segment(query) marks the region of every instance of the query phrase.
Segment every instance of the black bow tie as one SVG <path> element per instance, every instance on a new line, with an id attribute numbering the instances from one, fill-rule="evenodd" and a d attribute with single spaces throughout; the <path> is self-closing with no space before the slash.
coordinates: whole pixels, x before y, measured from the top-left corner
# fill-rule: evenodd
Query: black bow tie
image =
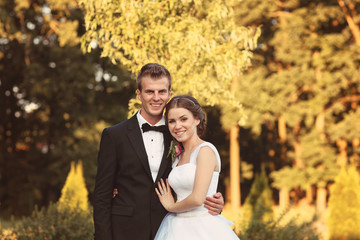
<path id="1" fill-rule="evenodd" d="M 145 123 L 142 125 L 142 129 L 144 133 L 148 131 L 153 131 L 164 132 L 168 129 L 167 128 L 165 125 L 155 126 L 151 126 L 147 123 Z"/>

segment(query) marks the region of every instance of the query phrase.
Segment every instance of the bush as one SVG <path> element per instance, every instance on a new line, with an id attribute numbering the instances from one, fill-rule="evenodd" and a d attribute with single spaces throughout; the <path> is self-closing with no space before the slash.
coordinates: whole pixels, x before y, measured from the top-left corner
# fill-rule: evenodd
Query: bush
<path id="1" fill-rule="evenodd" d="M 329 209 L 328 223 L 329 229 L 330 239 L 360 239 L 360 185 L 359 180 L 358 173 L 354 167 L 347 168 L 342 168 L 338 176 L 336 177 L 334 185 L 330 188 Z"/>
<path id="2" fill-rule="evenodd" d="M 25 240 L 45 240 L 43 239 L 52 240 L 85 240 L 92 239 L 94 231 L 91 211 L 85 211 L 80 208 L 75 208 L 65 207 L 59 208 L 58 204 L 51 203 L 47 208 L 43 208 L 40 210 L 36 207 L 32 214 L 33 216 L 24 218 L 14 226 L 13 232 L 17 237 L 18 239 Z"/>
<path id="3" fill-rule="evenodd" d="M 17 239 L 15 234 L 13 232 L 12 225 L 14 225 L 15 220 L 13 216 L 12 215 L 11 220 L 5 220 L 0 218 L 0 240 L 15 240 Z"/>
<path id="4" fill-rule="evenodd" d="M 277 220 L 270 219 L 269 221 L 263 221 L 264 216 L 268 211 L 264 206 L 259 203 L 255 208 L 255 210 L 249 223 L 245 224 L 246 229 L 240 232 L 239 236 L 241 240 L 290 240 L 288 239 L 297 240 L 318 240 L 319 236 L 313 226 L 315 219 L 309 222 L 298 224 L 296 224 L 295 219 L 290 221 L 285 224 L 280 224 L 282 217 L 286 215 L 285 213 Z"/>
<path id="5" fill-rule="evenodd" d="M 86 188 L 85 180 L 83 174 L 83 169 L 82 162 L 80 161 L 76 165 L 72 161 L 71 164 L 70 171 L 66 179 L 65 184 L 61 191 L 61 196 L 58 202 L 60 208 L 65 207 L 65 208 L 69 207 L 72 209 L 79 208 L 84 210 L 88 210 L 88 192 Z"/>
<path id="6" fill-rule="evenodd" d="M 244 215 L 247 219 L 251 219 L 256 211 L 257 213 L 261 212 L 262 220 L 267 221 L 273 219 L 274 215 L 272 209 L 272 195 L 271 190 L 269 186 L 268 181 L 264 167 L 262 167 L 260 175 L 256 175 L 255 179 L 251 187 L 249 195 L 246 198 L 244 205 Z M 258 212 L 257 208 L 261 208 Z"/>

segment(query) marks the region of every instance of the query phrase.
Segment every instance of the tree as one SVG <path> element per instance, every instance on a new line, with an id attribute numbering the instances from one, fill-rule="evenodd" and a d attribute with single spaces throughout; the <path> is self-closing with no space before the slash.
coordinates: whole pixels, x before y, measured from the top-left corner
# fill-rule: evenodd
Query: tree
<path id="1" fill-rule="evenodd" d="M 360 225 L 360 183 L 358 173 L 355 167 L 351 167 L 347 168 L 343 167 L 340 172 L 330 190 L 329 207 L 329 214 L 328 218 L 329 230 L 330 239 L 360 239 L 360 230 L 358 226 Z"/>
<path id="2" fill-rule="evenodd" d="M 241 72 L 250 65 L 251 51 L 256 45 L 259 32 L 251 28 L 240 27 L 234 22 L 232 6 L 226 1 L 215 0 L 211 1 L 179 1 L 175 0 L 161 1 L 120 1 L 116 2 L 83 0 L 82 5 L 86 13 L 85 18 L 86 32 L 83 37 L 82 46 L 85 51 L 92 51 L 93 47 L 98 45 L 102 50 L 102 56 L 108 57 L 114 62 L 121 62 L 135 75 L 144 63 L 155 62 L 165 65 L 172 74 L 174 80 L 173 87 L 173 94 L 179 94 L 184 93 L 191 94 L 199 100 L 202 105 L 226 107 L 231 107 L 232 121 L 224 127 L 230 129 L 244 117 L 241 105 L 234 96 L 231 86 L 234 79 L 238 77 Z M 136 109 L 137 101 L 133 99 L 130 103 L 130 116 Z M 238 203 L 240 194 L 234 194 L 231 202 Z M 239 186 L 240 182 L 234 182 L 234 186 Z"/>
<path id="3" fill-rule="evenodd" d="M 86 188 L 85 181 L 83 174 L 83 169 L 81 161 L 76 165 L 73 161 L 71 164 L 70 170 L 65 182 L 64 186 L 61 191 L 61 196 L 58 203 L 59 209 L 65 208 L 76 209 L 78 208 L 85 211 L 89 211 L 88 200 L 88 192 Z"/>
<path id="4" fill-rule="evenodd" d="M 135 88 L 131 81 L 131 75 L 120 66 L 114 66 L 106 59 L 99 60 L 99 52 L 83 54 L 80 48 L 80 37 L 83 32 L 83 14 L 75 1 L 34 1 L 20 0 L 14 1 L 0 0 L 0 7 L 0 116 L 0 182 L 1 180 L 0 192 L 1 211 L 3 216 L 30 214 L 35 204 L 42 206 L 58 199 L 67 174 L 66 170 L 72 160 L 82 160 L 84 167 L 84 173 L 89 189 L 93 189 L 96 170 L 96 156 L 101 130 L 97 126 L 105 126 L 126 119 L 127 103 Z"/>
<path id="5" fill-rule="evenodd" d="M 249 194 L 246 199 L 244 205 L 244 215 L 250 222 L 250 219 L 256 219 L 265 222 L 273 220 L 272 201 L 272 193 L 268 181 L 264 167 L 262 167 L 261 173 L 256 175 Z"/>
<path id="6" fill-rule="evenodd" d="M 337 151 L 344 153 L 344 144 L 339 144 L 339 149 L 333 148 L 339 140 L 329 129 L 333 129 L 356 110 L 359 100 L 359 76 L 357 68 L 359 64 L 359 47 L 357 39 L 359 21 L 357 15 L 360 9 L 360 1 L 304 1 L 290 0 L 273 3 L 273 1 L 242 1 L 236 10 L 240 24 L 245 26 L 262 24 L 263 28 L 262 35 L 259 41 L 262 45 L 257 49 L 254 56 L 253 65 L 245 75 L 239 86 L 238 95 L 248 117 L 246 127 L 251 129 L 260 135 L 264 126 L 276 136 L 273 143 L 277 148 L 271 147 L 265 160 L 277 171 L 272 174 L 274 181 L 274 186 L 280 190 L 280 206 L 289 201 L 289 191 L 294 188 L 294 177 L 298 183 L 303 182 L 300 186 L 307 194 L 311 194 L 311 187 L 317 187 L 317 207 L 320 211 L 326 207 L 326 186 L 337 175 L 336 155 Z M 351 146 L 353 140 L 356 150 L 359 142 L 353 138 L 347 145 Z M 355 126 L 351 125 L 346 126 L 348 132 Z"/>

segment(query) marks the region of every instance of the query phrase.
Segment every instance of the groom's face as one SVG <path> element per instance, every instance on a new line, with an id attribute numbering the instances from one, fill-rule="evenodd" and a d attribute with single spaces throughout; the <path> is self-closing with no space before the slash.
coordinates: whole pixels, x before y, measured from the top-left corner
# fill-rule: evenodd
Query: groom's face
<path id="1" fill-rule="evenodd" d="M 142 80 L 141 85 L 142 83 L 142 88 L 141 92 L 138 88 L 137 93 L 138 98 L 142 103 L 142 108 L 140 113 L 149 123 L 154 124 L 160 120 L 162 116 L 165 106 L 169 99 L 171 94 L 169 88 L 169 81 L 167 77 L 162 77 L 158 79 L 153 79 L 149 76 L 145 76 Z"/>

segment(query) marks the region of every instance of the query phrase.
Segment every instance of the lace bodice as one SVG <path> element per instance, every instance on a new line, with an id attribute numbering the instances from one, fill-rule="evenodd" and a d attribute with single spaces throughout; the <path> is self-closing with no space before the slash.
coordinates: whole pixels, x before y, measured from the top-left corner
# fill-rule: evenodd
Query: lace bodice
<path id="1" fill-rule="evenodd" d="M 217 150 L 214 145 L 208 142 L 204 142 L 197 147 L 191 154 L 189 163 L 178 166 L 179 158 L 176 158 L 173 164 L 173 168 L 168 177 L 169 183 L 172 188 L 175 192 L 177 196 L 177 200 L 180 201 L 184 199 L 191 194 L 194 184 L 196 168 L 196 162 L 197 156 L 201 148 L 205 146 L 209 146 L 214 152 L 218 161 L 219 169 L 221 169 L 221 163 L 219 154 Z M 207 196 L 212 196 L 216 193 L 218 184 L 219 174 L 220 170 L 219 172 L 214 172 L 212 178 L 207 194 Z M 197 211 L 195 212 L 201 211 L 206 212 L 208 211 L 203 205 L 191 211 L 192 212 Z"/>

